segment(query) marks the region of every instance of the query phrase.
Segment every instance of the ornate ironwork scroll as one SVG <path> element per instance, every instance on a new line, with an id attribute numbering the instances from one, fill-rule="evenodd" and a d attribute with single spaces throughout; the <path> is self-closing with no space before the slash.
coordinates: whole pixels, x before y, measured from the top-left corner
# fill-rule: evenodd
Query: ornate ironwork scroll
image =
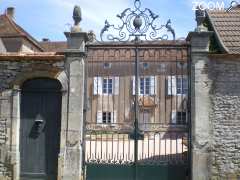
<path id="1" fill-rule="evenodd" d="M 167 24 L 161 24 L 159 20 L 159 15 L 156 14 L 152 12 L 153 11 L 147 8 L 143 9 L 142 10 L 141 1 L 139 0 L 135 0 L 134 5 L 134 9 L 129 8 L 125 9 L 122 13 L 117 15 L 121 23 L 117 26 L 109 23 L 109 21 L 105 20 L 105 25 L 100 34 L 101 41 L 130 41 L 135 39 L 136 37 L 142 40 L 165 40 L 169 39 L 169 34 L 171 35 L 173 40 L 175 40 L 175 32 L 171 25 L 171 21 L 170 19 L 165 23 Z"/>

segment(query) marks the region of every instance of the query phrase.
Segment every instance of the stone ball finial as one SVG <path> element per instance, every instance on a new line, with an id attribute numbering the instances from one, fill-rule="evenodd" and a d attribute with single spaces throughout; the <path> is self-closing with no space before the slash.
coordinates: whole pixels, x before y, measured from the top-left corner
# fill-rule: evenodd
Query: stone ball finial
<path id="1" fill-rule="evenodd" d="M 80 6 L 75 5 L 73 12 L 73 18 L 75 27 L 76 26 L 78 26 L 82 19 L 82 14 Z"/>

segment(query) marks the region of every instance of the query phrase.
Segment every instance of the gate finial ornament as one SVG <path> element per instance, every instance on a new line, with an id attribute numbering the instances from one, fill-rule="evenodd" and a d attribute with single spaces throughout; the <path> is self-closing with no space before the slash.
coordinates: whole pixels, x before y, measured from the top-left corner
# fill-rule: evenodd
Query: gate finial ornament
<path id="1" fill-rule="evenodd" d="M 117 26 L 110 24 L 106 19 L 104 28 L 101 31 L 100 35 L 101 41 L 107 40 L 108 41 L 120 41 L 124 42 L 129 41 L 136 39 L 149 40 L 167 40 L 169 37 L 169 32 L 172 36 L 172 39 L 175 40 L 175 32 L 171 25 L 171 21 L 169 19 L 166 24 L 162 24 L 158 21 L 156 20 L 159 20 L 159 16 L 152 12 L 150 9 L 146 8 L 142 8 L 142 5 L 140 0 L 135 0 L 134 3 L 134 9 L 128 8 L 126 9 L 121 13 L 117 15 L 117 18 L 119 18 L 121 23 Z M 110 30 L 114 30 L 111 33 Z"/>
<path id="2" fill-rule="evenodd" d="M 207 29 L 208 28 L 204 27 L 204 22 L 206 17 L 206 13 L 204 9 L 203 11 L 204 8 L 202 6 L 198 6 L 196 9 L 195 15 L 196 15 L 197 26 L 196 31 L 198 32 L 207 31 Z"/>
<path id="3" fill-rule="evenodd" d="M 79 25 L 82 19 L 82 15 L 80 6 L 75 5 L 73 12 L 73 15 L 74 25 L 71 29 L 72 32 L 80 32 L 81 30 L 80 26 Z"/>

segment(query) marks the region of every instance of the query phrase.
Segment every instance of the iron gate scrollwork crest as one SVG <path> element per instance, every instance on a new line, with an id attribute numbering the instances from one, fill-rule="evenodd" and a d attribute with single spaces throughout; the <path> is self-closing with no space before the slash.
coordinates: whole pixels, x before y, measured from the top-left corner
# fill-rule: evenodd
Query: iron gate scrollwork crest
<path id="1" fill-rule="evenodd" d="M 175 31 L 172 27 L 170 18 L 166 23 L 167 24 L 160 24 L 160 17 L 151 10 L 148 8 L 142 9 L 140 0 L 135 0 L 134 5 L 134 9 L 129 8 L 125 9 L 122 13 L 117 15 L 117 17 L 120 21 L 121 22 L 118 26 L 111 24 L 110 24 L 108 20 L 105 21 L 105 25 L 100 34 L 101 41 L 127 41 L 134 40 L 134 38 L 138 37 L 142 39 L 143 40 L 168 40 L 169 38 L 169 34 L 171 34 L 173 40 L 175 40 Z M 112 34 L 109 30 L 113 30 Z"/>

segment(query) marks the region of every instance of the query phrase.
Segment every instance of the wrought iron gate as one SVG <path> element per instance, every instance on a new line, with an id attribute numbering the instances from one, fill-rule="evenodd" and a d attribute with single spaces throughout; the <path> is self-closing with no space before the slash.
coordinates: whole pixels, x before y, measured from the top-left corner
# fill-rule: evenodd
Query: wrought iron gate
<path id="1" fill-rule="evenodd" d="M 190 101 L 190 60 L 188 54 L 188 45 L 173 41 L 165 41 L 166 44 L 158 42 L 160 40 L 167 39 L 168 35 L 159 34 L 159 31 L 165 28 L 175 38 L 175 33 L 170 24 L 170 20 L 159 28 L 154 24 L 158 17 L 150 9 L 141 10 L 141 4 L 140 0 L 135 0 L 135 10 L 126 9 L 122 14 L 118 15 L 123 24 L 117 28 L 106 21 L 105 26 L 101 33 L 102 42 L 105 34 L 112 28 L 119 31 L 120 38 L 110 34 L 106 36 L 112 43 L 96 43 L 88 46 L 87 73 L 87 90 L 88 108 L 86 115 L 84 143 L 85 149 L 84 153 L 85 157 L 84 161 L 87 180 L 143 180 L 147 179 L 152 180 L 188 180 L 190 169 L 189 163 L 190 159 Z M 126 43 L 121 43 L 121 41 L 129 41 Z M 150 37 L 153 41 L 147 41 Z M 130 32 L 128 37 L 126 32 Z M 148 32 L 151 27 L 152 31 Z"/>

